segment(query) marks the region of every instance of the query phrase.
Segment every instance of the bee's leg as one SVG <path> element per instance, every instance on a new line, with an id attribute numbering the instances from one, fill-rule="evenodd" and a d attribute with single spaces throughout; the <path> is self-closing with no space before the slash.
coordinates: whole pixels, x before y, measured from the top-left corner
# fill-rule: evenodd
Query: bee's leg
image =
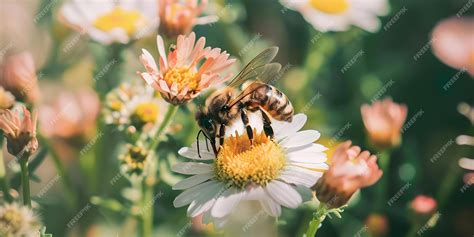
<path id="1" fill-rule="evenodd" d="M 211 146 L 216 157 L 217 157 L 218 151 L 216 147 L 216 145 L 215 138 L 210 140 Z"/>
<path id="2" fill-rule="evenodd" d="M 219 135 L 218 133 L 219 141 L 219 146 L 222 146 L 224 144 L 225 130 L 225 125 L 223 124 L 221 124 L 219 130 Z"/>
<path id="3" fill-rule="evenodd" d="M 202 132 L 202 131 L 201 129 L 198 133 L 196 138 L 197 146 L 198 157 L 201 158 L 202 158 L 200 152 L 200 148 L 199 139 L 200 135 Z M 206 141 L 207 143 L 207 140 Z"/>
<path id="4" fill-rule="evenodd" d="M 253 132 L 251 127 L 249 123 L 249 119 L 246 113 L 246 111 L 245 109 L 241 109 L 241 118 L 244 125 L 251 144 L 253 144 Z"/>
<path id="5" fill-rule="evenodd" d="M 273 129 L 271 125 L 271 120 L 267 113 L 261 108 L 259 106 L 259 109 L 262 115 L 263 121 L 263 128 L 265 133 L 268 137 L 273 138 L 274 134 L 274 133 Z"/>

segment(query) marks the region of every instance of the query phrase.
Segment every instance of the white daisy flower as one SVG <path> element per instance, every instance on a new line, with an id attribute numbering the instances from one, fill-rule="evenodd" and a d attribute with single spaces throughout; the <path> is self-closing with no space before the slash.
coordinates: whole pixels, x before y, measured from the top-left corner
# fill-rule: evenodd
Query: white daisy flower
<path id="1" fill-rule="evenodd" d="M 280 0 L 285 7 L 295 10 L 300 12 L 306 20 L 316 29 L 323 32 L 330 31 L 346 31 L 352 24 L 370 32 L 376 32 L 380 27 L 380 22 L 377 16 L 382 16 L 387 14 L 389 10 L 389 5 L 388 0 Z"/>
<path id="2" fill-rule="evenodd" d="M 255 127 L 253 145 L 251 145 L 240 119 L 229 127 L 226 134 L 236 134 L 226 138 L 217 156 L 205 148 L 205 141 L 200 141 L 201 158 L 199 158 L 196 143 L 191 147 L 186 147 L 179 150 L 179 154 L 194 161 L 179 163 L 172 168 L 176 172 L 192 176 L 184 179 L 172 187 L 176 190 L 186 190 L 174 199 L 174 207 L 181 207 L 189 204 L 187 212 L 191 218 L 204 213 L 204 222 L 213 221 L 215 225 L 219 227 L 230 213 L 243 201 L 258 201 L 263 209 L 271 216 L 278 217 L 281 213 L 281 207 L 296 208 L 303 202 L 311 198 L 310 187 L 315 184 L 327 168 L 325 151 L 327 148 L 313 142 L 319 138 L 320 133 L 314 130 L 299 131 L 303 126 L 308 118 L 303 114 L 295 115 L 292 122 L 271 121 L 276 136 L 272 140 L 262 133 L 261 118 L 257 112 L 249 115 L 251 127 Z"/>
<path id="3" fill-rule="evenodd" d="M 133 40 L 138 39 L 156 31 L 159 24 L 159 19 L 157 9 L 157 0 L 89 0 L 85 1 L 81 0 L 70 0 L 63 5 L 60 11 L 60 19 L 74 29 L 81 33 L 86 33 L 94 40 L 103 44 L 121 43 L 126 44 Z"/>
<path id="4" fill-rule="evenodd" d="M 133 127 L 133 131 L 141 129 L 148 125 L 159 124 L 163 120 L 167 110 L 168 105 L 153 88 L 147 86 L 140 83 L 122 83 L 119 87 L 111 91 L 106 97 L 104 112 L 106 123 L 117 125 L 120 130 L 130 129 L 130 127 Z"/>
<path id="5" fill-rule="evenodd" d="M 16 203 L 12 203 L 10 204 L 5 204 L 2 206 L 0 206 L 0 236 L 7 237 L 28 236 L 39 236 L 39 231 L 41 227 L 41 223 L 38 218 L 31 209 L 20 205 Z"/>

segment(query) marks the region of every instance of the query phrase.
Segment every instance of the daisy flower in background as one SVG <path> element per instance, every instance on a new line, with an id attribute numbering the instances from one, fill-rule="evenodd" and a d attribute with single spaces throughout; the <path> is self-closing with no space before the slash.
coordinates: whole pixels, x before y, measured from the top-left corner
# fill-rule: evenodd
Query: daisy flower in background
<path id="1" fill-rule="evenodd" d="M 138 72 L 144 81 L 162 94 L 165 100 L 172 104 L 176 105 L 188 102 L 199 95 L 202 91 L 214 85 L 221 83 L 230 78 L 231 75 L 225 72 L 235 61 L 235 59 L 229 59 L 229 54 L 219 48 L 215 48 L 205 47 L 205 38 L 201 36 L 196 43 L 196 34 L 193 32 L 187 36 L 183 35 L 178 36 L 176 48 L 170 49 L 168 56 L 166 54 L 163 40 L 161 36 L 157 35 L 157 42 L 159 54 L 159 68 L 153 57 L 147 50 L 143 49 L 143 53 L 140 58 L 147 72 Z"/>
<path id="2" fill-rule="evenodd" d="M 218 16 L 210 16 L 198 17 L 202 14 L 208 3 L 208 0 L 203 0 L 199 2 L 196 0 L 161 0 L 159 3 L 159 13 L 161 24 L 160 22 L 159 33 L 165 35 L 170 38 L 175 38 L 179 35 L 184 34 L 189 34 L 191 31 L 194 25 L 201 25 L 208 24 L 214 22 L 218 20 Z"/>
<path id="3" fill-rule="evenodd" d="M 15 203 L 9 204 L 3 204 L 0 208 L 0 230 L 1 236 L 8 237 L 29 236 L 39 236 L 39 231 L 41 227 L 41 223 L 37 216 L 33 212 L 32 210 L 24 206 L 20 206 L 19 204 Z"/>
<path id="4" fill-rule="evenodd" d="M 397 146 L 401 143 L 401 130 L 407 115 L 407 109 L 406 105 L 394 103 L 390 98 L 385 98 L 384 100 L 375 102 L 371 105 L 366 104 L 361 107 L 361 111 L 363 122 L 369 136 L 370 142 L 380 149 L 384 149 Z"/>
<path id="5" fill-rule="evenodd" d="M 186 147 L 179 150 L 179 154 L 194 161 L 181 163 L 174 166 L 173 170 L 178 173 L 192 175 L 173 186 L 174 190 L 186 190 L 174 199 L 174 207 L 180 207 L 189 205 L 187 212 L 189 217 L 195 217 L 203 213 L 205 222 L 213 221 L 218 227 L 222 227 L 226 217 L 243 201 L 257 201 L 269 216 L 278 217 L 281 213 L 281 207 L 296 208 L 304 201 L 311 198 L 310 187 L 314 185 L 322 175 L 323 171 L 327 169 L 325 147 L 314 143 L 320 136 L 319 132 L 312 130 L 299 131 L 304 125 L 307 119 L 305 114 L 294 115 L 293 122 L 272 121 L 272 126 L 275 132 L 274 140 L 267 137 L 262 131 L 254 130 L 255 137 L 252 145 L 244 130 L 241 121 L 232 126 L 228 134 L 236 134 L 225 138 L 225 141 L 216 157 L 213 153 L 201 148 L 201 159 L 198 155 L 196 142 L 192 147 Z M 249 115 L 251 127 L 261 128 L 261 119 L 256 112 Z M 202 140 L 200 144 L 206 144 Z"/>
<path id="6" fill-rule="evenodd" d="M 90 0 L 86 1 L 78 0 L 70 0 L 63 5 L 60 11 L 60 20 L 68 25 L 75 30 L 81 33 L 87 33 L 93 40 L 106 45 L 114 43 L 126 44 L 133 40 L 135 40 L 155 32 L 159 24 L 159 18 L 157 14 L 157 0 L 139 0 L 135 1 L 125 0 Z"/>
<path id="7" fill-rule="evenodd" d="M 449 66 L 459 70 L 467 71 L 470 75 L 474 77 L 474 17 L 453 17 L 442 21 L 435 27 L 432 33 L 432 48 L 435 55 L 444 63 Z"/>
<path id="8" fill-rule="evenodd" d="M 104 114 L 106 123 L 116 125 L 121 131 L 125 130 L 132 133 L 138 130 L 146 129 L 151 127 L 155 124 L 159 124 L 163 120 L 167 110 L 167 104 L 154 89 L 140 83 L 122 83 L 120 86 L 107 94 L 105 102 Z"/>
<path id="9" fill-rule="evenodd" d="M 389 4 L 387 0 L 372 0 L 368 1 L 364 0 L 280 0 L 282 4 L 286 7 L 300 12 L 306 20 L 316 29 L 323 32 L 330 31 L 347 31 L 352 24 L 370 32 L 375 32 L 379 30 L 380 26 L 380 21 L 377 17 L 386 15 L 389 10 Z"/>
<path id="10" fill-rule="evenodd" d="M 377 164 L 377 158 L 375 155 L 371 155 L 368 151 L 361 151 L 360 147 L 356 146 L 351 146 L 351 141 L 348 141 L 338 146 L 332 158 L 329 168 L 319 180 L 313 188 L 316 192 L 316 197 L 331 208 L 338 208 L 346 204 L 355 192 L 361 188 L 370 186 L 376 183 L 381 177 L 383 172 L 379 168 Z"/>

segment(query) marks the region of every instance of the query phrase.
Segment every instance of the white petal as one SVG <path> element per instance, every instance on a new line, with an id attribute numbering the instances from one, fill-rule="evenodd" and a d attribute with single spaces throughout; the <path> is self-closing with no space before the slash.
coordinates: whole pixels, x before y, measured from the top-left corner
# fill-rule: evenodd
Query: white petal
<path id="1" fill-rule="evenodd" d="M 213 165 L 204 163 L 192 162 L 180 162 L 182 163 L 178 163 L 172 167 L 173 171 L 178 173 L 191 175 L 195 174 L 199 174 L 212 173 L 214 169 Z"/>
<path id="2" fill-rule="evenodd" d="M 200 192 L 200 194 L 190 205 L 187 210 L 187 212 L 188 216 L 193 217 L 194 217 L 200 214 L 209 210 L 210 210 L 216 201 L 222 194 L 224 192 L 225 188 L 224 184 L 220 183 L 220 185 L 214 187 L 214 189 L 209 190 L 206 192 Z"/>
<path id="3" fill-rule="evenodd" d="M 288 165 L 296 166 L 308 169 L 321 169 L 325 170 L 328 169 L 329 166 L 325 163 L 304 163 L 296 162 L 292 162 Z"/>
<path id="4" fill-rule="evenodd" d="M 206 174 L 200 174 L 192 176 L 182 180 L 175 184 L 172 188 L 174 190 L 180 190 L 187 189 L 202 183 L 212 178 L 214 176 L 210 173 Z"/>
<path id="5" fill-rule="evenodd" d="M 198 185 L 192 188 L 188 189 L 177 196 L 173 202 L 174 207 L 181 207 L 186 205 L 192 202 L 204 192 L 205 193 L 209 192 L 218 188 L 223 185 L 220 181 L 212 180 Z"/>
<path id="6" fill-rule="evenodd" d="M 307 117 L 304 113 L 300 113 L 295 115 L 294 114 L 292 122 L 285 122 L 274 120 L 272 121 L 272 125 L 274 132 L 275 136 L 277 139 L 289 136 L 295 133 L 301 129 L 307 121 Z"/>
<path id="7" fill-rule="evenodd" d="M 231 213 L 231 212 L 240 202 L 245 192 L 239 190 L 235 188 L 230 188 L 222 193 L 222 194 L 217 200 L 212 208 L 211 212 L 212 216 L 219 218 L 226 216 Z"/>
<path id="8" fill-rule="evenodd" d="M 215 158 L 215 157 L 214 153 L 206 151 L 205 149 L 205 145 L 204 144 L 204 149 L 201 147 L 200 153 L 201 157 L 199 157 L 199 155 L 197 151 L 197 149 L 193 149 L 188 147 L 184 147 L 179 150 L 178 152 L 180 155 L 190 159 L 197 160 L 211 160 Z"/>
<path id="9" fill-rule="evenodd" d="M 315 163 L 313 164 L 319 163 L 323 163 L 327 160 L 327 156 L 325 153 L 321 152 L 313 152 L 309 150 L 304 149 L 304 150 L 291 151 L 287 151 L 286 157 L 288 161 L 292 162 L 307 163 Z"/>
<path id="10" fill-rule="evenodd" d="M 283 182 L 275 180 L 269 183 L 268 183 L 265 189 L 265 190 L 275 201 L 284 206 L 291 208 L 297 208 L 302 202 L 302 198 L 298 192 L 290 185 Z"/>
<path id="11" fill-rule="evenodd" d="M 306 131 L 301 131 L 284 139 L 280 142 L 280 146 L 281 145 L 288 148 L 294 147 L 298 147 L 310 144 L 317 140 L 320 136 L 319 132 L 315 130 L 304 130 Z"/>
<path id="12" fill-rule="evenodd" d="M 301 169 L 297 171 L 298 167 L 295 167 L 291 169 L 287 168 L 281 173 L 280 177 L 283 181 L 297 185 L 301 185 L 306 187 L 310 187 L 313 186 L 322 175 L 322 173 L 301 168 L 298 169 Z"/>
<path id="13" fill-rule="evenodd" d="M 267 197 L 267 199 L 259 201 L 265 211 L 266 212 L 271 216 L 276 217 L 280 216 L 281 212 L 281 205 L 271 199 L 270 197 Z"/>
<path id="14" fill-rule="evenodd" d="M 308 176 L 317 181 L 322 175 L 323 173 L 324 172 L 311 170 L 305 168 L 294 166 L 290 166 L 292 165 L 285 167 L 282 174 L 287 172 L 291 172 L 292 175 L 299 176 Z"/>

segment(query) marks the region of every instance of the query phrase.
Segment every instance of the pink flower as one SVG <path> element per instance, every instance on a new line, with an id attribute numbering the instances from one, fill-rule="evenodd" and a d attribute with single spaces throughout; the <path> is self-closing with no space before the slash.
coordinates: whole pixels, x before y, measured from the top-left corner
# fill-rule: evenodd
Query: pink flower
<path id="1" fill-rule="evenodd" d="M 213 85 L 220 83 L 230 78 L 230 75 L 222 73 L 231 66 L 235 61 L 235 59 L 229 59 L 229 54 L 222 52 L 220 48 L 212 48 L 208 47 L 204 48 L 206 38 L 202 37 L 195 43 L 195 35 L 193 31 L 189 36 L 180 35 L 177 40 L 177 44 L 175 49 L 170 49 L 168 59 L 165 53 L 164 44 L 162 37 L 158 35 L 157 40 L 159 55 L 159 69 L 151 54 L 147 50 L 143 49 L 143 53 L 140 58 L 147 72 L 139 73 L 144 80 L 155 89 L 160 92 L 164 99 L 170 103 L 177 105 L 187 102 L 198 96 L 202 90 L 206 89 Z"/>
<path id="2" fill-rule="evenodd" d="M 17 99 L 32 103 L 38 98 L 39 92 L 37 81 L 36 71 L 34 61 L 32 55 L 27 52 L 22 53 L 14 55 L 7 56 L 4 62 L 0 67 L 0 85 L 12 93 Z"/>
<path id="3" fill-rule="evenodd" d="M 436 209 L 437 203 L 433 198 L 428 196 L 423 195 L 419 195 L 415 197 L 415 198 L 411 203 L 411 207 L 416 213 L 421 214 L 428 214 L 432 213 Z"/>
<path id="4" fill-rule="evenodd" d="M 191 31 L 194 25 L 211 23 L 217 20 L 216 16 L 199 17 L 207 5 L 208 1 L 206 0 L 202 0 L 199 4 L 197 0 L 163 0 L 159 2 L 159 14 L 161 23 L 159 29 L 160 33 L 165 35 L 171 38 L 175 38 L 179 35 L 184 34 L 189 34 Z"/>
<path id="5" fill-rule="evenodd" d="M 361 188 L 370 186 L 377 182 L 381 177 L 383 172 L 379 168 L 376 162 L 377 158 L 375 155 L 371 155 L 368 151 L 361 151 L 360 147 L 356 146 L 351 146 L 351 141 L 347 141 L 339 145 L 333 155 L 329 168 L 319 180 L 313 188 L 316 192 L 317 198 L 328 205 L 332 208 L 337 208 L 347 203 L 347 202 L 354 193 Z"/>
<path id="6" fill-rule="evenodd" d="M 37 150 L 38 146 L 38 142 L 36 138 L 36 130 L 37 114 L 34 112 L 32 116 L 26 107 L 22 107 L 23 115 L 23 119 L 20 119 L 20 111 L 4 110 L 0 115 L 0 128 L 4 133 L 4 134 L 7 139 L 7 146 L 9 153 L 15 156 L 28 157 Z"/>
<path id="7" fill-rule="evenodd" d="M 43 105 L 39 107 L 39 120 L 42 133 L 49 137 L 69 138 L 78 137 L 89 134 L 94 127 L 100 110 L 100 102 L 97 94 L 90 90 L 86 89 L 82 89 L 77 91 L 61 91 L 57 96 L 52 103 Z"/>
<path id="8" fill-rule="evenodd" d="M 400 144 L 401 140 L 401 136 L 400 131 L 403 125 L 407 115 L 407 107 L 393 102 L 389 97 L 381 101 L 377 101 L 370 106 L 365 104 L 361 108 L 361 112 L 364 124 L 368 133 L 371 142 L 377 147 L 382 149 L 396 146 Z"/>
<path id="9" fill-rule="evenodd" d="M 460 18 L 454 17 L 442 21 L 435 27 L 432 33 L 432 46 L 434 54 L 444 63 L 454 68 L 462 70 L 467 70 L 473 77 L 474 75 L 474 17 L 462 17 Z"/>

